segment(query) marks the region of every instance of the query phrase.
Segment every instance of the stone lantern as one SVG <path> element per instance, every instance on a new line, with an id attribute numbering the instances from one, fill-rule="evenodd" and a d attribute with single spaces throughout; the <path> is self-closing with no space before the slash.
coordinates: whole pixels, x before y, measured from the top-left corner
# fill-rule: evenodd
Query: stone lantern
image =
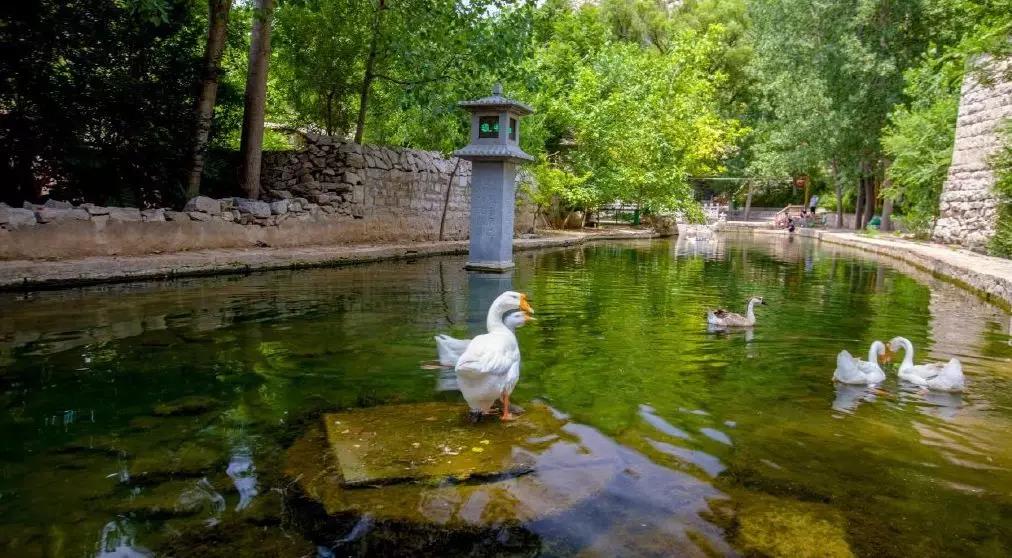
<path id="1" fill-rule="evenodd" d="M 492 95 L 475 100 L 458 102 L 458 106 L 472 112 L 470 144 L 454 152 L 455 156 L 472 162 L 469 253 L 467 269 L 491 271 L 503 271 L 513 268 L 512 247 L 515 205 L 515 181 L 518 165 L 534 159 L 519 148 L 519 124 L 521 117 L 534 112 L 530 106 L 502 96 L 502 88 L 498 84 L 493 88 Z"/>

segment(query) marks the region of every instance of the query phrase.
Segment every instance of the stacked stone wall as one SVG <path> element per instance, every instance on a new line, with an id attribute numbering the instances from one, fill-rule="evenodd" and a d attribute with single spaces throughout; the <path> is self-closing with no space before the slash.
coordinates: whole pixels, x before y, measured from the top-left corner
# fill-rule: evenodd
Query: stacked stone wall
<path id="1" fill-rule="evenodd" d="M 134 255 L 191 250 L 258 246 L 289 247 L 313 245 L 438 240 L 444 204 L 446 208 L 443 240 L 468 239 L 471 165 L 468 161 L 446 158 L 435 152 L 358 145 L 337 141 L 327 136 L 308 136 L 302 149 L 263 154 L 261 199 L 196 197 L 190 200 L 181 212 L 166 208 L 141 209 L 75 204 L 56 200 L 14 208 L 0 203 L 0 260 L 27 259 L 56 259 L 91 256 Z M 533 227 L 533 205 L 519 202 L 516 215 L 516 232 L 529 232 Z"/>
<path id="2" fill-rule="evenodd" d="M 321 211 L 343 220 L 366 219 L 374 223 L 376 232 L 388 231 L 393 239 L 406 235 L 416 240 L 435 240 L 438 236 L 444 202 L 447 206 L 444 239 L 459 240 L 468 237 L 471 166 L 469 162 L 431 152 L 344 143 L 327 136 L 307 136 L 305 148 L 294 151 L 264 153 L 262 183 L 263 195 L 271 199 L 303 199 L 319 206 Z"/>
<path id="3" fill-rule="evenodd" d="M 995 176 L 990 166 L 990 159 L 1001 145 L 999 129 L 1003 121 L 1012 117 L 1012 81 L 1006 79 L 1012 68 L 1012 60 L 996 61 L 983 56 L 974 66 L 978 69 L 967 72 L 962 88 L 952 160 L 940 200 L 940 214 L 933 231 L 933 238 L 939 242 L 962 245 L 975 250 L 984 250 L 995 231 L 999 199 L 993 189 Z M 990 78 L 981 80 L 981 72 Z"/>

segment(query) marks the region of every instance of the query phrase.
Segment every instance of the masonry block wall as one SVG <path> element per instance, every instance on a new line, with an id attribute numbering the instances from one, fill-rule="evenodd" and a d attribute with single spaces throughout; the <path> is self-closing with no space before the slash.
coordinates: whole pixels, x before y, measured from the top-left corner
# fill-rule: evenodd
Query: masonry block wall
<path id="1" fill-rule="evenodd" d="M 952 160 L 940 200 L 940 215 L 933 231 L 933 239 L 939 242 L 962 245 L 975 250 L 985 250 L 990 239 L 994 235 L 999 200 L 993 189 L 995 178 L 989 164 L 990 157 L 1000 148 L 999 127 L 1007 119 L 1012 118 L 1012 81 L 1003 78 L 1009 74 L 1011 60 L 997 61 L 983 56 L 974 64 L 992 77 L 982 82 L 977 72 L 968 72 L 962 87 Z"/>
<path id="2" fill-rule="evenodd" d="M 444 239 L 459 240 L 468 238 L 471 163 L 467 161 L 444 157 L 438 153 L 407 149 L 400 149 L 341 142 L 332 137 L 311 135 L 305 138 L 306 146 L 299 150 L 264 153 L 261 181 L 263 196 L 269 199 L 305 199 L 336 220 L 370 220 L 378 237 L 432 240 L 437 239 L 445 203 Z"/>

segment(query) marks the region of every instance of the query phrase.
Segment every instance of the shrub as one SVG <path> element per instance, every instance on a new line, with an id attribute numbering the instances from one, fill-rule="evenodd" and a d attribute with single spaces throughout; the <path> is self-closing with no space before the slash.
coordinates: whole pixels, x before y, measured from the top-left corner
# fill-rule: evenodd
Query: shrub
<path id="1" fill-rule="evenodd" d="M 991 161 L 991 165 L 996 177 L 994 190 L 999 199 L 998 213 L 995 233 L 990 243 L 989 250 L 992 255 L 1008 258 L 1012 258 L 1012 119 L 1005 123 L 1002 133 L 1003 146 L 994 156 Z"/>

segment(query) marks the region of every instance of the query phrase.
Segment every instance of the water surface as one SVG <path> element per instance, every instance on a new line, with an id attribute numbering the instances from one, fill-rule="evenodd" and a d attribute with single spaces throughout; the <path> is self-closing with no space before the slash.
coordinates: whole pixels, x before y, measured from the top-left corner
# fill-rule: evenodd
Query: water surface
<path id="1" fill-rule="evenodd" d="M 144 283 L 0 296 L 0 556 L 390 555 L 400 553 L 535 555 L 730 555 L 1007 556 L 1012 550 L 1012 354 L 1009 314 L 912 268 L 805 239 L 743 236 L 703 241 L 634 241 L 520 254 L 512 276 L 467 275 L 458 257 L 324 269 Z M 508 287 L 529 293 L 539 320 L 518 332 L 524 361 L 515 403 L 548 406 L 565 425 L 543 462 L 552 465 L 579 458 L 606 468 L 592 490 L 575 490 L 578 474 L 540 473 L 539 481 L 574 492 L 548 513 L 487 521 L 498 502 L 482 500 L 466 485 L 432 486 L 448 516 L 421 509 L 425 522 L 397 520 L 383 511 L 407 505 L 392 492 L 378 492 L 379 507 L 331 517 L 299 489 L 303 481 L 289 468 L 292 453 L 319 427 L 321 412 L 460 399 L 443 371 L 433 368 L 432 334 L 445 331 L 462 337 L 480 332 L 489 300 Z M 918 347 L 917 360 L 961 358 L 968 377 L 965 395 L 928 394 L 898 383 L 893 372 L 879 391 L 835 387 L 830 380 L 838 350 L 864 355 L 872 340 L 906 336 Z M 707 307 L 740 308 L 753 293 L 766 297 L 753 332 L 708 332 L 704 318 Z M 526 492 L 507 490 L 522 508 Z"/>

